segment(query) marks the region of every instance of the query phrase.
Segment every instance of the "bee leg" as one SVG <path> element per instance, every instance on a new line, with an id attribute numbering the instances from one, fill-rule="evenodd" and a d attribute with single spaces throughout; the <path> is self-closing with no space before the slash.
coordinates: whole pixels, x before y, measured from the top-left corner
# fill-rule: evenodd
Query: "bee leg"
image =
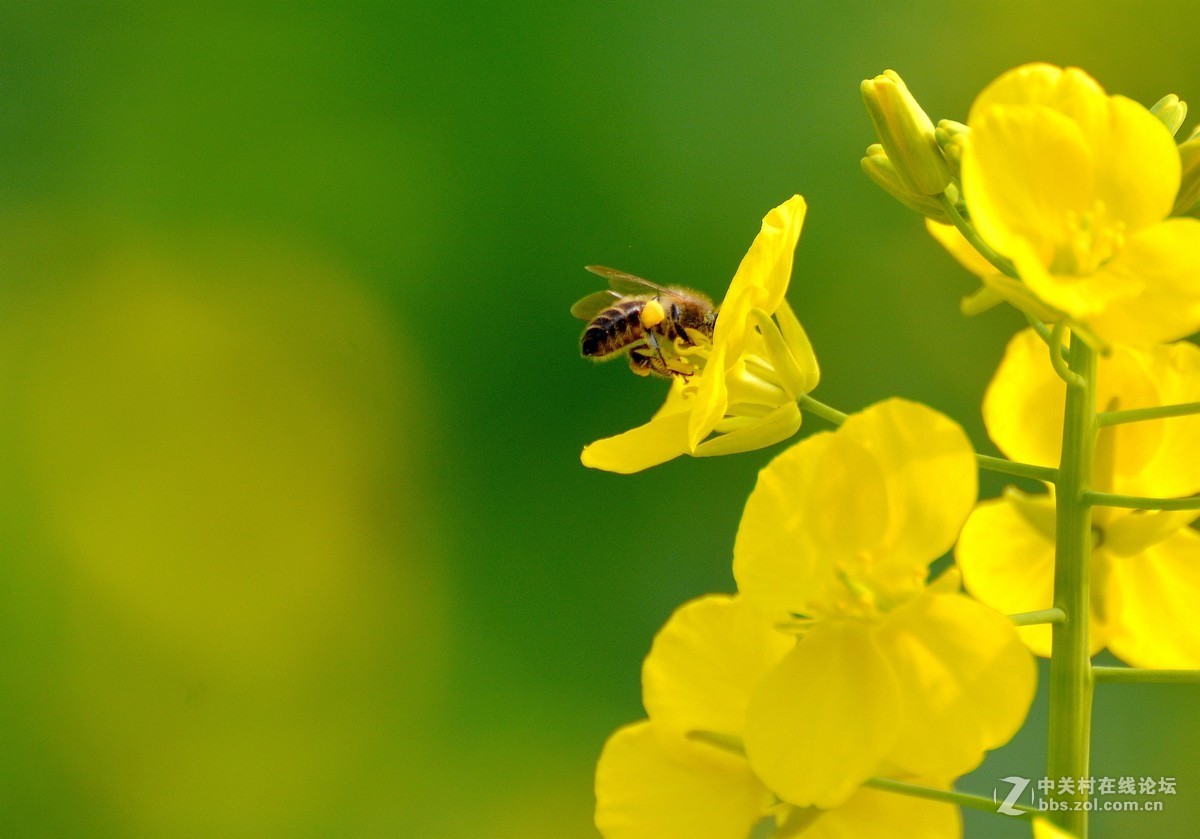
<path id="1" fill-rule="evenodd" d="M 646 377 L 656 372 L 653 365 L 655 359 L 641 355 L 636 349 L 629 352 L 628 357 L 631 370 L 638 376 Z"/>
<path id="2" fill-rule="evenodd" d="M 654 350 L 654 356 L 658 363 L 658 369 L 661 371 L 670 371 L 670 367 L 667 362 L 663 353 L 660 345 L 653 332 L 647 330 L 645 334 L 648 345 Z"/>

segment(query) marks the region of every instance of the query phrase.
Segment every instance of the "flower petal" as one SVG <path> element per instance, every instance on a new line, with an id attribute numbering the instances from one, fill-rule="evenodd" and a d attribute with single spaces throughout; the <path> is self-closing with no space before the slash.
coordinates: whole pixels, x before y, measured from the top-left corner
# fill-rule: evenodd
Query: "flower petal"
<path id="1" fill-rule="evenodd" d="M 1200 619 L 1195 606 L 1200 602 L 1200 533 L 1185 527 L 1137 556 L 1114 560 L 1111 564 L 1110 587 L 1121 595 L 1121 610 L 1113 618 L 1108 646 L 1113 653 L 1132 666 L 1158 668 L 1200 668 Z"/>
<path id="2" fill-rule="evenodd" d="M 1041 265 L 1049 266 L 1068 233 L 1068 218 L 1082 216 L 1090 209 L 1095 195 L 1088 143 L 1078 124 L 1066 116 L 1045 106 L 1013 106 L 972 109 L 970 138 L 962 162 L 963 193 L 976 226 L 986 242 L 1002 254 L 1016 259 L 1022 242 Z"/>
<path id="3" fill-rule="evenodd" d="M 883 756 L 890 752 L 905 718 L 895 675 L 865 622 L 819 622 L 761 683 L 748 708 L 744 742 L 752 769 L 772 791 L 791 804 L 830 808 L 844 803 L 865 780 L 877 772 Z"/>
<path id="4" fill-rule="evenodd" d="M 752 424 L 742 426 L 701 443 L 696 448 L 692 455 L 699 457 L 733 454 L 765 448 L 792 437 L 801 428 L 802 416 L 796 402 L 787 402 Z"/>
<path id="5" fill-rule="evenodd" d="M 688 753 L 664 749 L 653 723 L 642 721 L 617 730 L 607 741 L 596 768 L 596 826 L 605 839 L 696 839 L 701 836 L 716 839 L 744 839 L 756 822 L 767 813 L 772 797 L 751 772 L 745 760 L 704 745 L 688 745 Z"/>
<path id="6" fill-rule="evenodd" d="M 785 822 L 778 834 L 778 839 L 857 839 L 884 835 L 893 836 L 897 827 L 902 825 L 904 839 L 962 839 L 962 819 L 960 810 L 956 806 L 868 788 L 860 788 L 844 803 L 833 809 L 815 812 L 806 810 L 797 812 L 797 823 L 804 819 L 804 826 L 794 832 L 788 832 L 789 823 Z"/>
<path id="7" fill-rule="evenodd" d="M 968 518 L 955 549 L 955 558 L 962 572 L 964 585 L 968 592 L 985 604 L 1005 614 L 1014 614 L 1050 608 L 1053 604 L 1054 543 L 1006 498 L 981 503 Z M 1038 655 L 1048 656 L 1051 648 L 1051 630 L 1049 626 L 1032 626 L 1017 629 L 1023 641 Z M 1034 496 L 1043 499 L 1042 503 L 1053 515 L 1053 501 L 1047 496 Z"/>
<path id="8" fill-rule="evenodd" d="M 848 593 L 836 572 L 853 564 L 885 535 L 889 516 L 888 485 L 877 461 L 859 445 L 836 433 L 823 432 L 808 438 L 784 451 L 762 470 L 746 506 L 735 540 L 733 570 L 740 591 L 762 608 L 782 618 L 789 613 L 811 614 L 829 608 Z"/>
<path id="9" fill-rule="evenodd" d="M 658 633 L 642 668 L 643 704 L 656 726 L 676 731 L 681 737 L 694 730 L 740 736 L 744 728 L 746 705 L 762 678 L 769 673 L 795 644 L 794 639 L 777 630 L 769 619 L 742 598 L 726 595 L 709 595 L 680 606 Z"/>
<path id="10" fill-rule="evenodd" d="M 1096 332 L 1111 340 L 1134 345 L 1145 345 L 1179 339 L 1200 329 L 1200 219 L 1176 218 L 1149 227 L 1129 237 L 1123 249 L 1098 274 L 1137 282 L 1144 288 L 1139 295 L 1107 310 L 1088 321 Z"/>
<path id="11" fill-rule="evenodd" d="M 580 461 L 587 467 L 623 474 L 634 473 L 665 462 L 689 452 L 688 437 L 688 426 L 692 411 L 685 409 L 667 413 L 659 413 L 647 423 L 618 435 L 602 439 L 584 447 Z"/>
<path id="12" fill-rule="evenodd" d="M 875 636 L 894 667 L 907 709 L 907 723 L 888 761 L 916 774 L 946 777 L 961 775 L 979 765 L 986 751 L 1006 743 L 1022 725 L 1033 698 L 1036 680 L 1035 664 L 1008 617 L 964 596 L 926 594 L 914 598 L 891 612 Z"/>
<path id="13" fill-rule="evenodd" d="M 787 201 L 771 210 L 764 218 L 761 229 L 735 273 L 720 309 L 714 333 L 714 347 L 727 344 L 737 347 L 747 327 L 746 316 L 750 308 L 759 308 L 773 314 L 783 297 L 790 279 L 795 249 L 806 214 L 806 202 L 800 195 L 795 195 Z"/>
<path id="14" fill-rule="evenodd" d="M 983 412 L 989 435 L 999 448 L 1015 460 L 1049 466 L 1059 463 L 1065 384 L 1053 372 L 1047 360 L 1048 349 L 1034 331 L 1027 329 L 1013 337 L 984 397 Z M 1200 420 L 1174 419 L 1163 422 L 1128 423 L 1100 430 L 1096 468 L 1096 489 L 1126 493 L 1159 492 L 1177 488 L 1185 495 L 1193 485 L 1200 486 L 1200 463 L 1188 455 L 1200 438 Z M 1200 350 L 1158 348 L 1142 351 L 1114 345 L 1112 354 L 1098 363 L 1097 407 L 1103 410 L 1150 407 L 1169 401 L 1191 401 L 1200 389 L 1193 376 L 1200 371 Z M 1157 456 L 1168 432 L 1173 435 L 1170 447 Z"/>
<path id="15" fill-rule="evenodd" d="M 923 582 L 927 565 L 951 547 L 977 498 L 977 467 L 973 447 L 960 425 L 925 405 L 900 399 L 888 399 L 849 417 L 838 432 L 859 444 L 878 461 L 887 482 L 889 525 L 882 548 L 877 549 L 872 576 L 876 582 L 905 581 L 915 576 Z M 841 521 L 858 522 L 847 514 Z M 830 501 L 829 509 L 843 510 Z"/>

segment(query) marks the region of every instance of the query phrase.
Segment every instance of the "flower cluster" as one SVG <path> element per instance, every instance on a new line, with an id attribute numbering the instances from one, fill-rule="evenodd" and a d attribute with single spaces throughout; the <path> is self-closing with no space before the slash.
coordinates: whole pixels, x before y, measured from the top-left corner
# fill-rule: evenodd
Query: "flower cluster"
<path id="1" fill-rule="evenodd" d="M 1190 527 L 1200 510 L 1154 511 L 1099 507 L 1093 513 L 1094 539 L 1091 572 L 1091 645 L 1094 652 L 1105 647 L 1130 664 L 1143 667 L 1177 668 L 1200 667 L 1200 627 L 1192 617 L 1200 597 L 1200 534 Z M 1054 493 L 1030 495 L 1011 488 L 1001 498 L 981 503 L 969 518 L 955 551 L 967 589 L 985 603 L 1012 614 L 1052 607 L 1056 527 Z M 1063 396 L 1066 386 L 1045 362 L 1046 346 L 1032 329 L 1014 336 L 984 400 L 984 416 L 991 439 L 1012 459 L 1037 464 L 1054 465 L 1060 461 Z M 1100 428 L 1096 444 L 1094 488 L 1108 492 L 1176 496 L 1200 493 L 1200 414 L 1154 423 L 1125 424 Z M 1188 342 L 1137 349 L 1117 345 L 1098 365 L 1098 404 L 1109 409 L 1133 409 L 1200 401 L 1200 349 Z M 1038 626 L 1020 630 L 1031 648 L 1040 655 L 1050 655 L 1050 627 Z"/>
<path id="2" fill-rule="evenodd" d="M 617 730 L 604 747 L 596 772 L 596 822 L 606 839 L 742 839 L 749 835 L 810 839 L 884 835 L 953 839 L 963 831 L 955 802 L 990 808 L 988 801 L 954 790 L 954 783 L 1019 730 L 1033 698 L 1034 654 L 1051 656 L 1049 776 L 1087 778 L 1091 686 L 1098 678 L 1132 681 L 1133 668 L 1200 669 L 1200 626 L 1192 616 L 1200 591 L 1200 348 L 1181 340 L 1200 326 L 1200 130 L 1176 146 L 1187 106 L 1171 95 L 1149 108 L 1106 92 L 1083 71 L 1036 64 L 1008 71 L 979 94 L 965 122 L 932 122 L 894 71 L 864 82 L 861 91 L 880 142 L 868 148 L 862 167 L 888 193 L 924 216 L 930 233 L 983 283 L 962 305 L 968 315 L 1005 301 L 1023 311 L 1032 326 L 1013 337 L 983 401 L 986 430 L 1006 458 L 977 455 L 960 426 L 929 407 L 894 397 L 848 417 L 808 396 L 820 378 L 812 347 L 784 298 L 806 206 L 798 195 L 771 211 L 730 286 L 710 337 L 696 334 L 667 348 L 666 368 L 678 372 L 662 409 L 644 426 L 584 448 L 584 464 L 611 471 L 634 472 L 679 456 L 733 453 L 778 443 L 799 430 L 801 406 L 837 426 L 793 444 L 763 468 L 740 521 L 731 563 L 738 593 L 704 596 L 679 608 L 657 635 L 642 670 L 644 720 Z M 1086 809 L 1064 806 L 1049 819 L 1031 818 L 1034 839 L 1087 839 Z M 1042 482 L 1044 492 L 1008 488 L 999 498 L 978 501 L 979 467 Z M 1131 668 L 1094 668 L 1089 658 L 1105 647 Z M 957 564 L 931 577 L 932 564 L 950 550 Z"/>
<path id="3" fill-rule="evenodd" d="M 742 837 L 760 818 L 772 818 L 783 836 L 870 835 L 864 826 L 883 818 L 902 819 L 915 836 L 959 836 L 958 812 L 947 805 L 914 801 L 864 786 L 878 776 L 943 788 L 979 763 L 985 751 L 1006 742 L 1023 722 L 1036 681 L 1033 662 L 1007 618 L 960 593 L 953 573 L 927 586 L 929 564 L 952 545 L 976 498 L 976 465 L 970 443 L 958 425 L 925 406 L 893 398 L 848 418 L 837 431 L 818 433 L 788 449 L 764 468 L 746 506 L 733 551 L 737 596 L 712 595 L 681 607 L 659 634 L 643 668 L 643 699 L 649 720 L 618 731 L 606 747 L 597 771 L 597 821 L 606 837 Z"/>

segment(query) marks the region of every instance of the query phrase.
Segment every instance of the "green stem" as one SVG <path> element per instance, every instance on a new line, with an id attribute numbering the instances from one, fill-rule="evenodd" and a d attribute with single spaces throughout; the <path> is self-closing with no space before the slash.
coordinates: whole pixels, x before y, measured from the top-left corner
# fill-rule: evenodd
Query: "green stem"
<path id="1" fill-rule="evenodd" d="M 1191 415 L 1200 413 L 1200 401 L 1180 404 L 1130 410 L 1103 412 L 1097 416 L 1100 427 L 1118 424 Z"/>
<path id="2" fill-rule="evenodd" d="M 1093 679 L 1098 683 L 1157 684 L 1200 684 L 1200 670 L 1143 669 L 1124 667 L 1092 667 Z"/>
<path id="3" fill-rule="evenodd" d="M 876 789 L 905 795 L 918 798 L 936 801 L 992 813 L 999 813 L 997 802 L 983 796 L 951 790 L 944 790 L 887 778 L 874 777 L 867 780 L 864 786 Z M 1013 808 L 1029 815 L 1020 818 L 1029 818 L 1040 811 L 1027 805 L 1013 804 Z"/>
<path id="4" fill-rule="evenodd" d="M 1166 511 L 1175 510 L 1200 510 L 1200 496 L 1193 496 L 1178 498 L 1158 498 L 1124 495 L 1091 491 L 1086 491 L 1082 498 L 1085 503 L 1091 505 L 1146 510 Z"/>
<path id="5" fill-rule="evenodd" d="M 1051 608 L 1042 610 L 1013 614 L 1009 617 L 1014 626 L 1029 626 L 1047 624 L 1060 624 L 1064 622 L 1066 616 L 1062 610 L 1057 608 Z"/>
<path id="6" fill-rule="evenodd" d="M 1038 318 L 1026 311 L 1024 314 L 1028 323 L 1040 337 L 1044 343 L 1050 345 L 1052 333 L 1050 328 Z"/>
<path id="7" fill-rule="evenodd" d="M 1011 261 L 999 254 L 984 241 L 975 229 L 961 214 L 946 194 L 942 193 L 938 196 L 940 204 L 953 224 L 973 248 L 1000 272 L 1008 277 L 1016 279 L 1020 277 Z"/>
<path id="8" fill-rule="evenodd" d="M 1063 340 L 1066 327 L 1066 319 L 1061 319 L 1053 325 L 1049 347 L 1051 363 L 1056 373 L 1069 387 L 1078 388 L 1083 386 L 1082 378 L 1075 371 L 1071 370 L 1064 354 L 1064 345 Z"/>
<path id="9" fill-rule="evenodd" d="M 804 394 L 797 401 L 802 411 L 814 414 L 836 426 L 840 426 L 847 418 L 847 414 L 837 410 Z"/>
<path id="10" fill-rule="evenodd" d="M 1097 354 L 1084 340 L 1075 340 L 1070 345 L 1069 372 L 1079 385 L 1067 387 L 1056 510 L 1056 553 L 1053 606 L 1063 611 L 1066 620 L 1053 626 L 1053 645 L 1050 665 L 1048 777 L 1088 777 L 1093 683 L 1091 675 L 1089 633 L 1090 598 L 1091 506 L 1084 500 L 1092 479 L 1097 424 L 1095 411 Z M 1079 809 L 1049 814 L 1059 825 L 1081 839 L 1087 836 L 1087 810 Z M 1084 800 L 1078 795 L 1070 800 Z"/>
<path id="11" fill-rule="evenodd" d="M 1053 483 L 1058 480 L 1058 470 L 1051 467 L 1046 467 L 1023 463 L 986 455 L 976 455 L 979 467 L 986 470 L 1008 475 L 1030 478 L 1036 480 Z"/>

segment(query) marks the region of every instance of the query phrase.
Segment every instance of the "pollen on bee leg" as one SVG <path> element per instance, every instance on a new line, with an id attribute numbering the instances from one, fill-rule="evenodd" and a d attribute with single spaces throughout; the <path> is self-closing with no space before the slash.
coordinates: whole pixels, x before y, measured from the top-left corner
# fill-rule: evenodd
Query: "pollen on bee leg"
<path id="1" fill-rule="evenodd" d="M 646 328 L 652 328 L 665 320 L 666 313 L 661 303 L 655 299 L 651 299 L 644 305 L 640 314 L 640 321 L 642 326 Z"/>

